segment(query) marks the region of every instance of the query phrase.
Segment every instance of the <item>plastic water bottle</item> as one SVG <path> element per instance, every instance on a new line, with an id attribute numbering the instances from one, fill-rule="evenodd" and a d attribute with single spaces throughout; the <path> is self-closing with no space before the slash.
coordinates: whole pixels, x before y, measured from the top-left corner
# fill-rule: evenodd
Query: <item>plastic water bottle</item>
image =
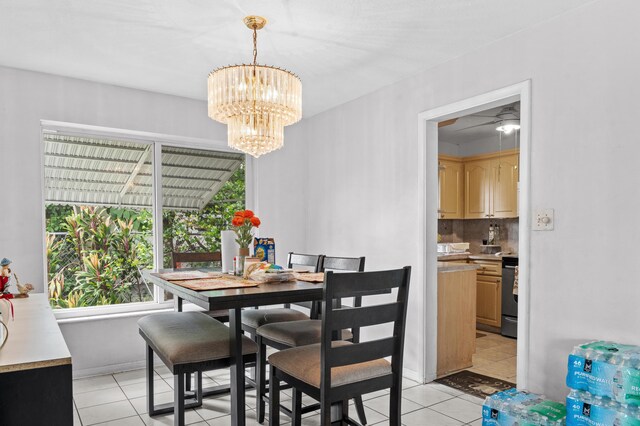
<path id="1" fill-rule="evenodd" d="M 615 375 L 613 379 L 613 394 L 616 401 L 623 402 L 625 401 L 624 378 L 624 369 L 632 367 L 633 362 L 630 354 L 624 354 L 621 358 Z"/>

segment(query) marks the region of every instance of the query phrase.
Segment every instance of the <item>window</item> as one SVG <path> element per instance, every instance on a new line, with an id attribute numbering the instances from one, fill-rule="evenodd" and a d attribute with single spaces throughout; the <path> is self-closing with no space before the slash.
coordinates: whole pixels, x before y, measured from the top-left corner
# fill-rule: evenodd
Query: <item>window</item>
<path id="1" fill-rule="evenodd" d="M 162 211 L 163 233 L 163 268 L 173 268 L 173 253 L 211 253 L 220 252 L 221 230 L 231 229 L 231 221 L 235 211 L 245 209 L 245 171 L 244 156 L 239 154 L 172 147 L 164 146 L 162 150 L 162 191 L 163 207 Z M 176 265 L 180 267 L 222 267 L 217 264 L 190 264 Z M 173 296 L 166 292 L 163 299 L 168 300 Z M 184 164 L 190 164 L 189 172 L 185 172 Z M 183 177 L 175 177 L 181 171 Z"/>
<path id="2" fill-rule="evenodd" d="M 220 251 L 220 231 L 227 228 L 235 210 L 245 208 L 244 156 L 240 154 L 163 145 L 158 142 L 68 134 L 58 131 L 44 131 L 44 161 L 47 273 L 50 302 L 53 308 L 77 308 L 165 300 L 142 275 L 141 270 L 154 267 L 154 259 L 161 259 L 162 266 L 170 268 L 172 251 Z M 153 177 L 161 174 L 161 193 L 157 196 Z M 154 220 L 155 202 L 162 199 L 162 209 L 158 209 L 158 220 Z M 161 248 L 154 245 L 154 235 L 163 235 Z M 161 164 L 154 164 L 153 158 L 162 158 Z"/>

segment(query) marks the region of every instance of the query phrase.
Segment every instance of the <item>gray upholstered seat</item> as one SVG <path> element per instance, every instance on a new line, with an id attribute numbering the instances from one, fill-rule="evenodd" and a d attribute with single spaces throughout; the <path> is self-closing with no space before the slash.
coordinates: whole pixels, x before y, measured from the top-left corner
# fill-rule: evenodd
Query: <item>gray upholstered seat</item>
<path id="1" fill-rule="evenodd" d="M 296 347 L 320 343 L 321 339 L 321 320 L 303 320 L 297 321 L 282 322 L 264 325 L 257 329 L 257 334 L 269 340 L 291 347 Z M 342 330 L 342 340 L 350 340 L 354 337 L 350 330 Z"/>
<path id="2" fill-rule="evenodd" d="M 321 386 L 321 374 L 320 343 L 283 350 L 273 354 L 268 357 L 269 364 L 287 374 L 317 388 Z M 379 359 L 362 363 L 332 368 L 331 377 L 331 386 L 335 387 L 386 375 L 392 372 L 390 363 L 384 359 Z M 331 344 L 335 347 L 353 344 L 345 341 L 336 341 Z"/>
<path id="3" fill-rule="evenodd" d="M 138 322 L 141 335 L 173 372 L 174 365 L 212 361 L 229 358 L 229 343 L 230 337 L 229 328 L 220 322 L 200 312 L 172 312 L 153 314 L 143 317 Z M 257 345 L 249 338 L 242 336 L 243 342 L 243 355 L 253 354 L 257 352 Z"/>
<path id="4" fill-rule="evenodd" d="M 246 309 L 242 311 L 242 323 L 254 329 L 256 329 L 266 324 L 288 321 L 308 320 L 310 318 L 303 313 L 292 309 L 284 308 L 273 308 L 271 309 Z"/>

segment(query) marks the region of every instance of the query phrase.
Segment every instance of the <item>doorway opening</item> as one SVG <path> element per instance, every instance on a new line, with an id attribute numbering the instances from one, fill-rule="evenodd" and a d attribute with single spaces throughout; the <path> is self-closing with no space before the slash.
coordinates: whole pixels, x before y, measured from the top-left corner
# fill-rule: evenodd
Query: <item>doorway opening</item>
<path id="1" fill-rule="evenodd" d="M 425 333 L 424 382 L 461 371 L 466 371 L 526 387 L 529 350 L 529 300 L 528 296 L 530 215 L 530 176 L 529 163 L 530 141 L 530 81 L 522 83 L 421 113 L 419 117 L 420 168 L 422 175 L 423 246 L 425 279 L 424 320 Z M 464 282 L 468 291 L 452 291 L 443 286 L 459 289 L 458 282 Z"/>

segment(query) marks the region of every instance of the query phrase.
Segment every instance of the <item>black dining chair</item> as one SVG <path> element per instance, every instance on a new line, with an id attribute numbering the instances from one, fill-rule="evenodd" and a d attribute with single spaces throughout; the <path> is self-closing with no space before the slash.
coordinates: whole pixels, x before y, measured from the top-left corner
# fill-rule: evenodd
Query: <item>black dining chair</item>
<path id="1" fill-rule="evenodd" d="M 289 304 L 285 304 L 283 308 L 251 309 L 246 309 L 242 311 L 241 318 L 241 329 L 250 335 L 252 339 L 256 340 L 256 330 L 263 325 L 284 322 L 304 320 L 310 319 L 310 316 L 298 310 L 292 309 Z M 301 267 L 312 272 L 317 272 L 321 269 L 322 255 L 314 255 L 302 254 L 290 252 L 288 255 L 287 267 L 290 269 L 296 267 Z M 258 371 L 257 366 L 253 370 L 252 377 L 247 377 L 247 382 L 253 386 L 257 386 Z M 297 302 L 296 305 L 309 309 L 311 313 L 315 311 L 313 302 Z"/>
<path id="2" fill-rule="evenodd" d="M 269 426 L 279 426 L 280 414 L 280 380 L 292 386 L 295 400 L 294 411 L 299 411 L 301 394 L 305 393 L 320 402 L 321 426 L 331 425 L 331 404 L 341 404 L 341 419 L 336 420 L 344 423 L 357 424 L 348 414 L 348 400 L 357 396 L 384 389 L 390 388 L 389 424 L 393 426 L 401 425 L 401 404 L 403 353 L 410 274 L 409 266 L 402 269 L 385 271 L 349 273 L 335 273 L 329 270 L 325 275 L 322 308 L 321 343 L 282 350 L 269 356 L 270 371 L 269 398 L 270 403 Z M 338 332 L 348 328 L 372 326 L 392 322 L 393 330 L 390 336 L 366 342 L 354 343 L 338 339 Z M 361 307 L 342 307 L 336 301 L 345 298 L 387 293 L 397 288 L 396 301 Z M 295 413 L 293 425 L 301 425 L 300 416 Z M 388 362 L 384 357 L 392 357 Z"/>
<path id="3" fill-rule="evenodd" d="M 268 399 L 266 388 L 266 358 L 267 346 L 280 350 L 312 344 L 321 343 L 321 321 L 316 319 L 304 320 L 270 324 L 262 326 L 256 330 L 256 341 L 258 348 L 256 371 L 256 406 L 258 423 L 263 423 L 265 415 L 265 406 Z M 329 270 L 348 272 L 363 272 L 365 265 L 365 257 L 341 257 L 323 256 L 321 267 L 322 272 Z M 343 330 L 341 339 L 359 343 L 359 326 L 349 330 Z M 354 400 L 359 419 L 362 425 L 367 423 L 362 397 L 358 396 Z M 318 409 L 318 405 L 309 405 L 295 413 L 285 407 L 281 407 L 281 411 L 290 416 L 301 415 Z M 358 296 L 354 298 L 353 306 L 361 307 L 362 297 Z M 316 318 L 319 313 L 319 309 L 315 308 L 315 313 L 311 318 Z M 299 401 L 294 400 L 294 405 Z"/>

